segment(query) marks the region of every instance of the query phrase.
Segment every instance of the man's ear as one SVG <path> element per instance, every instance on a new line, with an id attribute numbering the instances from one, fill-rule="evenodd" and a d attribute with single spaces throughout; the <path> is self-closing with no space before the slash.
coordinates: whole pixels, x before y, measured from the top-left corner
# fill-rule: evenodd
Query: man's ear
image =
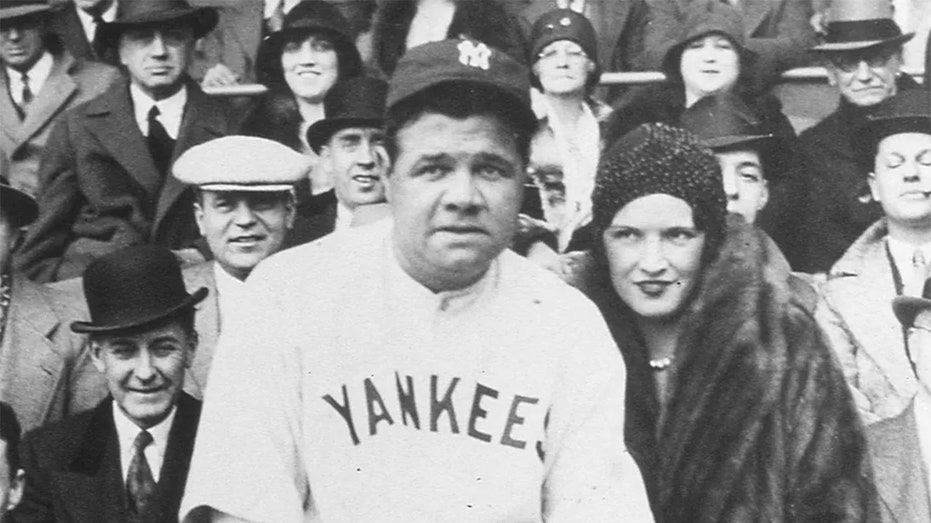
<path id="1" fill-rule="evenodd" d="M 286 228 L 290 229 L 293 227 L 296 216 L 296 209 L 297 205 L 296 200 L 296 196 L 293 190 L 288 197 L 286 205 L 287 214 L 286 221 Z"/>
<path id="2" fill-rule="evenodd" d="M 105 365 L 101 357 L 101 351 L 103 350 L 99 341 L 92 340 L 88 343 L 90 354 L 90 356 L 95 367 L 99 372 L 104 373 L 105 371 Z"/>
<path id="3" fill-rule="evenodd" d="M 822 59 L 822 64 L 826 71 L 827 75 L 828 84 L 831 86 L 837 86 L 839 82 L 837 75 L 838 73 L 836 68 L 832 62 L 831 62 L 827 58 Z"/>
<path id="4" fill-rule="evenodd" d="M 870 172 L 868 175 L 868 183 L 870 190 L 871 195 L 874 201 L 879 202 L 880 200 L 878 193 L 876 178 L 874 173 Z"/>
<path id="5" fill-rule="evenodd" d="M 203 224 L 204 214 L 204 210 L 202 205 L 200 199 L 196 199 L 193 206 L 195 221 L 197 225 L 200 235 L 203 236 L 205 235 L 205 229 Z"/>
<path id="6" fill-rule="evenodd" d="M 762 182 L 762 186 L 761 193 L 757 208 L 758 211 L 764 208 L 768 202 L 769 196 L 769 192 L 768 181 L 764 179 Z"/>
<path id="7" fill-rule="evenodd" d="M 23 495 L 26 480 L 25 475 L 25 471 L 22 469 L 18 469 L 10 485 L 7 501 L 7 510 L 11 510 L 17 506 L 21 500 Z"/>

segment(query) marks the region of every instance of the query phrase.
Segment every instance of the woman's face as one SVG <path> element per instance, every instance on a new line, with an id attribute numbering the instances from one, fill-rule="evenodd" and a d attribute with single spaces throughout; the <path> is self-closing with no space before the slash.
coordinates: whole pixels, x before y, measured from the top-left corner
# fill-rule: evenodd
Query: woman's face
<path id="1" fill-rule="evenodd" d="M 739 57 L 736 47 L 727 37 L 719 34 L 710 34 L 695 39 L 687 43 L 680 58 L 680 72 L 687 92 L 698 98 L 730 90 L 736 83 L 739 75 Z"/>
<path id="2" fill-rule="evenodd" d="M 569 40 L 557 40 L 544 47 L 539 54 L 533 67 L 545 94 L 558 95 L 571 95 L 584 96 L 586 83 L 590 74 L 594 71 L 595 65 L 577 43 Z"/>
<path id="3" fill-rule="evenodd" d="M 322 103 L 324 97 L 329 90 L 337 81 L 339 68 L 337 52 L 335 46 L 331 40 L 319 35 L 311 35 L 306 38 L 285 43 L 282 49 L 281 60 L 284 78 L 289 88 L 296 97 L 312 103 Z"/>
<path id="4" fill-rule="evenodd" d="M 614 289 L 622 300 L 641 318 L 662 322 L 674 319 L 679 313 L 700 277 L 702 254 L 706 235 L 695 228 L 691 208 L 684 200 L 665 194 L 653 194 L 633 200 L 618 211 L 602 237 Z"/>

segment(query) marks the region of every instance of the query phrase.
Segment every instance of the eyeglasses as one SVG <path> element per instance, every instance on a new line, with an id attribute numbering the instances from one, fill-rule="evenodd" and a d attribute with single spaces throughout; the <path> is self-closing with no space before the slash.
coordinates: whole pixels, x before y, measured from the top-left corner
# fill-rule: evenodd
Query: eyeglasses
<path id="1" fill-rule="evenodd" d="M 830 58 L 831 63 L 837 68 L 844 72 L 849 73 L 857 70 L 861 62 L 865 63 L 870 69 L 876 69 L 886 66 L 888 63 L 896 54 L 895 50 L 882 49 L 867 52 L 847 53 L 839 54 Z"/>

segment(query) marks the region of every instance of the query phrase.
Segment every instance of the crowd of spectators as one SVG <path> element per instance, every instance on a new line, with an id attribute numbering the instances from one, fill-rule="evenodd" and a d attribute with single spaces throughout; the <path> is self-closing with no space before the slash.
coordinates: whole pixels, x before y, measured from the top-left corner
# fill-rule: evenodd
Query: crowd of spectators
<path id="1" fill-rule="evenodd" d="M 0 521 L 512 521 L 931 521 L 931 31 L 931 1 L 908 0 L 0 0 Z M 784 70 L 822 66 L 838 106 L 810 128 L 796 129 L 775 89 Z M 646 86 L 602 86 L 603 72 L 660 71 L 664 80 Z"/>

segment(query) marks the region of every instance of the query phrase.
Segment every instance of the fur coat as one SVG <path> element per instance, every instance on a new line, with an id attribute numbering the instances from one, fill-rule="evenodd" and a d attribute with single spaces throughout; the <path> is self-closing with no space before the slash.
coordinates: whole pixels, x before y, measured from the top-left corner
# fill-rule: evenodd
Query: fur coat
<path id="1" fill-rule="evenodd" d="M 505 52 L 526 64 L 526 45 L 519 19 L 496 0 L 457 0 L 455 12 L 447 32 L 447 38 L 456 38 L 464 34 Z M 373 44 L 376 66 L 386 77 L 390 77 L 399 59 L 406 50 L 406 42 L 409 29 L 416 12 L 417 0 L 386 0 L 375 14 Z"/>
<path id="2" fill-rule="evenodd" d="M 829 521 L 866 521 L 876 516 L 875 497 L 863 428 L 841 371 L 812 316 L 814 292 L 794 280 L 780 254 L 758 229 L 732 218 L 721 253 L 704 268 L 703 280 L 684 313 L 683 333 L 677 345 L 675 364 L 669 368 L 669 401 L 661 408 L 647 351 L 631 310 L 618 298 L 604 269 L 590 256 L 570 264 L 570 280 L 590 296 L 600 308 L 625 359 L 628 375 L 625 415 L 625 441 L 642 471 L 657 522 Z"/>

